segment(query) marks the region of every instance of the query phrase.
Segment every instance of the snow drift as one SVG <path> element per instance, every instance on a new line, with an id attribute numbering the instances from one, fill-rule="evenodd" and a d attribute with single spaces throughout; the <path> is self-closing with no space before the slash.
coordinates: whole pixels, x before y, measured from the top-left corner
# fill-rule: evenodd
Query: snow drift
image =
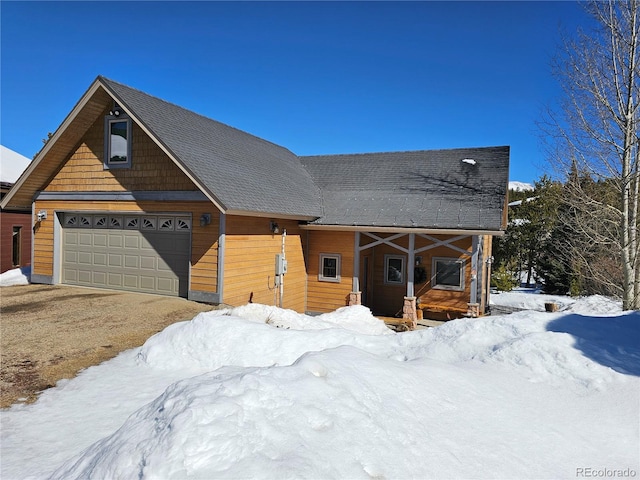
<path id="1" fill-rule="evenodd" d="M 640 313 L 611 312 L 609 303 L 597 298 L 579 300 L 571 306 L 590 301 L 591 316 L 565 312 L 551 314 L 527 311 L 511 315 L 451 321 L 441 327 L 399 334 L 391 333 L 363 307 L 349 307 L 326 316 L 315 318 L 260 305 L 198 315 L 191 321 L 174 325 L 148 340 L 142 348 L 132 350 L 44 393 L 34 406 L 15 406 L 2 414 L 2 478 L 17 478 L 373 478 L 544 478 L 575 477 L 577 467 L 614 466 L 638 471 L 640 381 L 638 377 Z"/>

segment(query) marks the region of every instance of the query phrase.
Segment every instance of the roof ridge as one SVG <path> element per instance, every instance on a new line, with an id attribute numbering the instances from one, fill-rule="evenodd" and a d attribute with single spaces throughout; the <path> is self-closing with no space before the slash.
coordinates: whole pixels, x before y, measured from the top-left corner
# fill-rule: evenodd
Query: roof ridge
<path id="1" fill-rule="evenodd" d="M 142 90 L 108 78 L 100 74 L 98 77 L 103 83 L 112 83 L 122 87 L 124 87 L 166 104 L 199 117 L 205 120 L 225 127 L 274 146 L 287 151 L 297 157 L 297 155 L 286 147 L 233 126 L 184 107 Z"/>
<path id="2" fill-rule="evenodd" d="M 364 156 L 373 155 L 403 154 L 412 153 L 421 153 L 430 152 L 428 153 L 441 152 L 466 151 L 471 150 L 506 149 L 511 147 L 508 145 L 492 145 L 490 146 L 464 147 L 430 149 L 408 150 L 400 150 L 364 152 L 345 153 L 325 154 L 303 155 L 298 155 L 299 158 L 326 157 Z"/>

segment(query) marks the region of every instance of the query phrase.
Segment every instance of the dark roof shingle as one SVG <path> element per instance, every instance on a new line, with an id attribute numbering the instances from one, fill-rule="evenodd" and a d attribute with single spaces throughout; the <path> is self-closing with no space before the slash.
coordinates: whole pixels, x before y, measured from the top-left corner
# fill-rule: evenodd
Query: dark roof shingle
<path id="1" fill-rule="evenodd" d="M 317 217 L 322 214 L 319 189 L 293 153 L 285 148 L 119 83 L 100 77 L 103 84 L 118 100 L 122 107 L 131 111 L 136 117 L 174 156 L 223 208 L 234 211 L 258 212 L 305 217 Z"/>
<path id="2" fill-rule="evenodd" d="M 508 187 L 509 147 L 485 147 L 479 148 L 315 156 L 300 157 L 301 161 L 322 191 L 323 197 L 324 215 L 312 223 L 320 225 L 346 225 L 359 226 L 499 230 L 503 228 L 503 209 Z"/>

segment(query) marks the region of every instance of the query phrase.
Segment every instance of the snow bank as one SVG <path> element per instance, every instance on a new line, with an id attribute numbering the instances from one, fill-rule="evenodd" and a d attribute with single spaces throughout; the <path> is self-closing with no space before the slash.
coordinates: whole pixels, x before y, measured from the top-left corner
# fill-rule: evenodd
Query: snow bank
<path id="1" fill-rule="evenodd" d="M 343 307 L 333 312 L 322 314 L 318 316 L 303 315 L 291 310 L 282 309 L 272 306 L 257 304 L 247 304 L 221 313 L 243 318 L 254 321 L 263 322 L 281 328 L 301 330 L 313 330 L 337 328 L 359 333 L 375 335 L 388 335 L 393 334 L 380 319 L 373 316 L 369 308 L 362 306 L 355 306 Z"/>
<path id="2" fill-rule="evenodd" d="M 261 305 L 251 305 L 237 309 L 201 314 L 189 322 L 176 323 L 148 340 L 142 348 L 129 351 L 45 392 L 35 405 L 14 407 L 2 414 L 2 478 L 335 478 L 575 478 L 577 468 L 603 465 L 640 470 L 637 457 L 640 390 L 640 313 L 595 317 L 572 312 L 548 313 L 527 311 L 507 316 L 454 320 L 440 327 L 401 334 L 371 334 L 377 327 L 366 309 L 349 307 L 324 317 L 310 317 Z M 574 300 L 573 309 L 605 305 L 603 299 Z"/>
<path id="3" fill-rule="evenodd" d="M 496 293 L 491 294 L 491 304 L 537 311 L 545 311 L 545 303 L 552 302 L 558 304 L 560 311 L 571 311 L 576 313 L 580 313 L 598 315 L 620 314 L 622 311 L 622 302 L 598 295 L 575 298 L 565 296 L 541 294 L 537 290 L 521 289 L 516 289 L 510 292 Z"/>
<path id="4" fill-rule="evenodd" d="M 27 266 L 6 271 L 0 275 L 0 286 L 26 285 L 30 283 L 31 267 Z"/>

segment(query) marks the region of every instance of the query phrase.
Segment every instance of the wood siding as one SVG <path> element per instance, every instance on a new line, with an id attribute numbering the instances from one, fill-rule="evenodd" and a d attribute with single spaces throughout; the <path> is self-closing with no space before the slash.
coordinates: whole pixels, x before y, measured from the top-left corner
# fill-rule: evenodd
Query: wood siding
<path id="1" fill-rule="evenodd" d="M 31 262 L 31 214 L 26 213 L 0 212 L 0 273 L 21 266 L 28 266 Z M 20 260 L 18 265 L 14 265 L 13 260 L 13 231 L 14 227 L 21 227 L 20 237 Z"/>
<path id="2" fill-rule="evenodd" d="M 36 201 L 36 211 L 47 210 L 47 219 L 36 224 L 34 236 L 34 254 L 32 272 L 37 275 L 53 276 L 54 246 L 54 215 L 58 212 L 125 212 L 148 213 L 190 213 L 192 217 L 192 237 L 190 290 L 194 290 L 215 293 L 217 288 L 218 244 L 219 217 L 218 212 L 212 204 L 205 202 L 104 202 Z M 203 227 L 199 225 L 199 218 L 202 213 L 208 213 L 212 215 L 211 224 Z"/>
<path id="3" fill-rule="evenodd" d="M 307 312 L 329 312 L 347 305 L 349 294 L 352 290 L 355 233 L 349 232 L 309 231 L 307 255 L 308 280 L 307 295 Z M 319 281 L 319 264 L 320 254 L 339 254 L 341 259 L 340 283 Z"/>
<path id="4" fill-rule="evenodd" d="M 92 125 L 80 142 L 73 150 L 69 157 L 43 190 L 48 192 L 59 191 L 85 192 L 90 191 L 193 191 L 198 189 L 193 183 L 143 130 L 134 121 L 132 127 L 132 161 L 131 168 L 105 169 L 103 164 L 104 150 L 104 116 L 109 112 L 105 110 Z"/>
<path id="5" fill-rule="evenodd" d="M 289 268 L 284 278 L 283 307 L 300 312 L 305 312 L 306 272 L 304 253 L 304 240 L 306 233 L 299 229 L 297 221 L 254 217 L 234 216 L 228 215 L 226 219 L 223 298 L 223 303 L 234 306 L 245 305 L 251 297 L 253 302 L 275 306 L 278 299 L 274 286 L 275 272 L 275 255 L 282 252 L 282 231 L 286 228 L 285 253 Z M 272 235 L 269 229 L 271 220 L 277 222 L 281 233 Z"/>

